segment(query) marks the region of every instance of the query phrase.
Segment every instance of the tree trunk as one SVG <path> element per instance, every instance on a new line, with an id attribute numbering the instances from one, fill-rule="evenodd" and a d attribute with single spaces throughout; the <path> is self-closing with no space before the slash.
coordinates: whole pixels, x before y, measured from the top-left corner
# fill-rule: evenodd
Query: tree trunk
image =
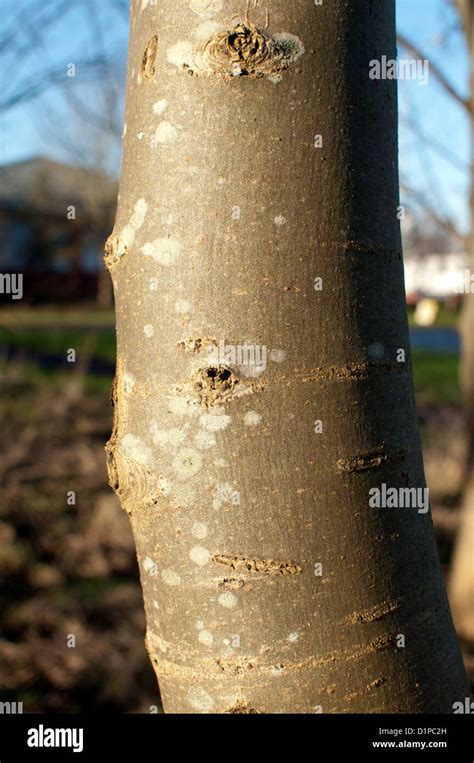
<path id="1" fill-rule="evenodd" d="M 398 218 L 396 82 L 369 79 L 369 60 L 396 56 L 394 6 L 392 0 L 355 0 L 317 5 L 307 0 L 270 0 L 242 12 L 242 0 L 132 1 L 125 140 L 118 214 L 105 254 L 115 289 L 118 343 L 114 432 L 107 448 L 111 482 L 130 515 L 135 536 L 147 616 L 147 643 L 167 712 L 451 712 L 453 702 L 466 697 L 466 681 L 439 568 L 430 515 L 413 508 L 374 508 L 369 505 L 371 487 L 425 487 L 410 364 Z"/>
<path id="2" fill-rule="evenodd" d="M 467 432 L 467 455 L 461 527 L 453 559 L 449 590 L 454 619 L 458 635 L 467 640 L 474 641 L 474 293 L 469 293 L 464 296 L 463 312 L 461 330 L 462 340 L 461 384 L 463 393 Z M 474 0 L 464 0 L 460 7 L 468 45 L 471 53 L 471 126 L 474 112 Z M 474 276 L 474 130 L 472 130 L 471 193 L 471 225 L 469 265 L 469 274 Z"/>

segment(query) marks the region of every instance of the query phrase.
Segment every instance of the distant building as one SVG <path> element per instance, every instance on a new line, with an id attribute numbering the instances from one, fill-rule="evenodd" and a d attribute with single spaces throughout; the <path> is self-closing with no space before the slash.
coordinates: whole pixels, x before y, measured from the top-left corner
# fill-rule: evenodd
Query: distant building
<path id="1" fill-rule="evenodd" d="M 59 163 L 47 158 L 34 158 L 21 162 L 0 166 L 0 269 L 1 273 L 18 272 L 24 273 L 24 300 L 32 302 L 45 301 L 72 301 L 95 298 L 101 277 L 103 245 L 113 226 L 118 186 L 114 179 L 94 170 Z M 1 301 L 8 301 L 4 294 Z"/>
<path id="2" fill-rule="evenodd" d="M 444 254 L 431 254 L 418 258 L 413 257 L 405 258 L 405 283 L 408 304 L 414 304 L 422 297 L 430 297 L 442 301 L 459 300 L 461 294 L 464 290 L 465 278 L 465 273 L 468 266 L 468 256 L 463 253 L 448 253 Z"/>

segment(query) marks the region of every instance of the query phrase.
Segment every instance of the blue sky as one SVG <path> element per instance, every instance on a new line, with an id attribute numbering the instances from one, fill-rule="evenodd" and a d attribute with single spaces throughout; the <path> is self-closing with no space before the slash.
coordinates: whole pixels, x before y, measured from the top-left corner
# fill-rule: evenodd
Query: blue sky
<path id="1" fill-rule="evenodd" d="M 88 111 L 95 100 L 102 104 L 99 115 L 115 111 L 115 124 L 119 126 L 128 29 L 127 0 L 0 0 L 3 28 L 0 34 L 0 53 L 3 57 L 0 84 L 0 104 L 37 80 L 45 66 L 49 71 L 71 62 L 79 62 L 78 71 L 84 76 L 75 82 L 74 97 L 79 98 L 80 108 Z M 426 88 L 413 81 L 399 81 L 400 119 L 400 164 L 404 185 L 426 197 L 437 212 L 454 220 L 458 228 L 466 232 L 468 225 L 468 198 L 470 143 L 469 123 L 463 108 L 447 95 L 431 75 Z M 0 118 L 0 164 L 38 155 L 47 155 L 60 160 L 102 166 L 112 172 L 118 172 L 120 147 L 118 141 L 111 141 L 106 132 L 94 129 L 71 119 L 71 103 L 65 102 L 63 87 L 55 86 L 43 91 L 37 98 L 2 111 Z M 447 0 L 397 0 L 398 29 L 441 68 L 445 75 L 463 95 L 468 96 L 469 67 L 467 53 L 457 15 Z M 112 63 L 103 88 L 93 84 L 81 64 L 92 52 L 106 56 Z M 420 138 L 408 125 L 408 121 L 416 122 L 425 139 Z M 407 58 L 412 56 L 400 48 L 398 57 Z M 53 9 L 58 12 L 56 21 L 50 24 Z M 402 192 L 402 201 L 410 206 L 408 197 Z M 21 56 L 14 50 L 18 45 L 22 47 Z M 111 100 L 109 104 L 104 101 L 108 93 Z M 452 154 L 452 162 L 445 157 Z"/>

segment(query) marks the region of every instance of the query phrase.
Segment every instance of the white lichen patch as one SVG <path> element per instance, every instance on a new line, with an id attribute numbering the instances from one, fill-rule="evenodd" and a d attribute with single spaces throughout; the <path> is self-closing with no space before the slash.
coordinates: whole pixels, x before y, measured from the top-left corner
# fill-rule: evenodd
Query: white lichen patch
<path id="1" fill-rule="evenodd" d="M 150 139 L 151 145 L 154 146 L 158 144 L 167 144 L 172 143 L 176 141 L 178 137 L 178 132 L 176 128 L 168 121 L 164 120 L 159 124 L 154 133 Z"/>
<path id="2" fill-rule="evenodd" d="M 191 312 L 193 308 L 192 304 L 188 301 L 183 299 L 180 299 L 176 301 L 175 306 L 175 311 L 179 314 L 186 314 Z"/>
<path id="3" fill-rule="evenodd" d="M 168 101 L 165 99 L 161 99 L 159 100 L 153 104 L 153 112 L 158 115 L 162 115 L 164 113 L 168 106 Z"/>
<path id="4" fill-rule="evenodd" d="M 201 567 L 205 566 L 210 562 L 211 556 L 209 550 L 201 546 L 196 546 L 191 549 L 189 553 L 189 557 L 193 563 Z"/>
<path id="5" fill-rule="evenodd" d="M 175 587 L 181 585 L 181 577 L 176 571 L 169 569 L 164 569 L 161 574 L 163 580 L 168 586 Z"/>
<path id="6" fill-rule="evenodd" d="M 159 429 L 153 432 L 153 440 L 154 444 L 162 448 L 177 447 L 183 443 L 186 438 L 186 432 L 178 428 L 172 428 L 168 430 Z"/>
<path id="7" fill-rule="evenodd" d="M 203 430 L 199 430 L 194 437 L 194 441 L 197 447 L 202 450 L 206 450 L 216 445 L 216 440 L 212 433 Z"/>
<path id="8" fill-rule="evenodd" d="M 119 442 L 117 449 L 124 459 L 133 461 L 144 466 L 150 466 L 153 462 L 153 456 L 150 447 L 138 437 L 132 434 L 125 434 Z"/>
<path id="9" fill-rule="evenodd" d="M 228 483 L 222 483 L 215 486 L 213 493 L 213 500 L 212 505 L 215 510 L 220 510 L 226 503 L 235 506 L 240 506 L 240 492 L 235 487 Z"/>
<path id="10" fill-rule="evenodd" d="M 141 7 L 142 12 L 144 10 L 148 7 L 149 3 L 149 0 L 142 0 Z"/>
<path id="11" fill-rule="evenodd" d="M 187 695 L 189 704 L 196 710 L 206 712 L 210 712 L 214 708 L 215 704 L 214 700 L 210 694 L 201 687 L 193 686 L 188 691 Z"/>
<path id="12" fill-rule="evenodd" d="M 200 409 L 199 402 L 182 397 L 169 397 L 167 406 L 169 412 L 180 417 L 190 416 L 191 417 L 196 415 Z"/>
<path id="13" fill-rule="evenodd" d="M 287 638 L 287 641 L 294 643 L 298 641 L 299 637 L 299 633 L 295 631 L 290 633 Z"/>
<path id="14" fill-rule="evenodd" d="M 135 205 L 133 214 L 129 222 L 122 230 L 119 237 L 122 246 L 129 248 L 132 246 L 137 232 L 142 226 L 144 222 L 148 208 L 148 204 L 144 198 L 140 198 Z M 116 255 L 120 256 L 120 252 L 118 250 Z"/>
<path id="15" fill-rule="evenodd" d="M 146 338 L 150 338 L 153 337 L 154 333 L 154 329 L 153 325 L 149 324 L 146 324 L 143 328 L 143 332 Z"/>
<path id="16" fill-rule="evenodd" d="M 279 227 L 280 227 L 286 224 L 287 221 L 285 217 L 281 215 L 274 217 L 274 223 Z"/>
<path id="17" fill-rule="evenodd" d="M 208 534 L 208 529 L 206 525 L 200 522 L 195 522 L 193 526 L 191 531 L 193 536 L 200 540 L 206 538 Z"/>
<path id="18" fill-rule="evenodd" d="M 210 19 L 218 13 L 223 7 L 223 0 L 191 0 L 189 7 L 193 12 L 202 17 Z"/>
<path id="19" fill-rule="evenodd" d="M 211 20 L 207 20 L 202 22 L 192 33 L 193 38 L 199 41 L 206 41 L 219 31 L 220 27 L 219 23 Z"/>
<path id="20" fill-rule="evenodd" d="M 148 286 L 150 291 L 158 291 L 159 281 L 157 277 L 151 277 L 148 282 Z"/>
<path id="21" fill-rule="evenodd" d="M 152 574 L 150 573 L 155 573 L 157 569 L 157 565 L 156 564 L 150 557 L 146 557 L 143 562 L 143 568 L 147 573 Z"/>
<path id="22" fill-rule="evenodd" d="M 172 465 L 179 480 L 184 480 L 189 479 L 195 476 L 200 471 L 203 462 L 201 454 L 196 450 L 189 448 L 183 448 L 178 453 L 173 460 Z"/>
<path id="23" fill-rule="evenodd" d="M 186 68 L 193 69 L 195 68 L 195 61 L 193 47 L 191 43 L 187 41 L 179 41 L 167 50 L 167 61 L 180 69 Z"/>
<path id="24" fill-rule="evenodd" d="M 219 595 L 218 599 L 218 603 L 223 607 L 228 609 L 232 609 L 236 607 L 238 603 L 237 597 L 231 591 L 227 591 Z"/>
<path id="25" fill-rule="evenodd" d="M 196 490 L 189 481 L 182 481 L 177 483 L 173 484 L 173 495 L 172 500 L 174 505 L 186 509 L 194 507 L 196 503 L 197 497 Z"/>
<path id="26" fill-rule="evenodd" d="M 166 641 L 158 634 L 152 632 L 148 632 L 147 634 L 151 643 L 154 647 L 158 648 L 161 653 L 167 653 L 170 646 L 170 644 Z"/>
<path id="27" fill-rule="evenodd" d="M 262 419 L 262 415 L 255 411 L 248 411 L 244 416 L 244 426 L 255 427 L 259 425 Z"/>
<path id="28" fill-rule="evenodd" d="M 173 264 L 182 251 L 182 245 L 178 240 L 166 238 L 161 238 L 152 242 L 148 242 L 142 247 L 142 251 L 145 257 L 149 257 L 159 264 L 167 267 Z"/>
<path id="29" fill-rule="evenodd" d="M 121 378 L 121 383 L 122 389 L 125 394 L 130 394 L 133 390 L 136 382 L 134 377 L 129 371 L 125 371 Z"/>
<path id="30" fill-rule="evenodd" d="M 214 639 L 213 634 L 206 630 L 201 630 L 198 636 L 198 641 L 203 644 L 207 646 L 211 646 L 213 643 Z"/>
<path id="31" fill-rule="evenodd" d="M 199 418 L 200 426 L 204 429 L 212 432 L 223 431 L 231 422 L 231 417 L 225 414 L 222 406 L 214 409 L 213 413 L 204 414 Z"/>

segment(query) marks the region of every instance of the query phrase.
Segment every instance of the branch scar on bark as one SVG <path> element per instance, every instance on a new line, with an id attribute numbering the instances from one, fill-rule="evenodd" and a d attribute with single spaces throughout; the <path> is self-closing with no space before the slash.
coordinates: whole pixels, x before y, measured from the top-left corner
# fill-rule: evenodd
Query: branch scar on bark
<path id="1" fill-rule="evenodd" d="M 155 75 L 156 65 L 156 57 L 158 46 L 158 35 L 153 35 L 148 42 L 143 55 L 142 66 L 141 70 L 144 78 L 149 81 L 153 79 Z"/>
<path id="2" fill-rule="evenodd" d="M 274 575 L 300 575 L 302 571 L 302 567 L 291 562 L 281 562 L 273 560 L 266 560 L 220 554 L 216 554 L 211 558 L 215 563 L 223 565 L 235 570 Z"/>
<path id="3" fill-rule="evenodd" d="M 258 78 L 279 78 L 282 72 L 293 66 L 304 54 L 304 45 L 298 37 L 289 33 L 279 33 L 270 35 L 247 20 L 236 24 L 233 28 L 217 32 L 203 44 L 193 49 L 187 42 L 179 43 L 168 52 L 168 60 L 181 68 L 191 75 L 198 76 L 218 75 L 225 78 L 245 77 Z"/>
<path id="4" fill-rule="evenodd" d="M 105 244 L 104 251 L 104 261 L 105 265 L 110 272 L 116 264 L 120 261 L 122 257 L 126 255 L 128 250 L 126 245 L 121 241 L 117 235 L 114 234 L 110 235 Z"/>
<path id="5" fill-rule="evenodd" d="M 338 460 L 336 465 L 338 470 L 343 473 L 351 473 L 362 472 L 377 468 L 389 463 L 398 463 L 404 460 L 407 454 L 406 449 L 402 448 L 391 455 L 381 448 L 368 453 L 360 454 L 350 458 Z"/>
<path id="6" fill-rule="evenodd" d="M 351 363 L 340 366 L 331 366 L 318 368 L 314 369 L 300 380 L 306 382 L 322 379 L 367 379 L 372 377 L 383 376 L 393 374 L 401 374 L 410 370 L 410 365 L 406 363 L 390 362 L 371 362 Z"/>
<path id="7" fill-rule="evenodd" d="M 194 371 L 189 381 L 176 388 L 176 393 L 188 395 L 191 400 L 195 400 L 203 408 L 209 409 L 215 406 L 219 406 L 246 395 L 252 394 L 254 390 L 248 384 L 244 384 L 230 368 L 224 365 L 206 366 Z"/>
<path id="8" fill-rule="evenodd" d="M 401 603 L 401 599 L 388 599 L 366 610 L 359 612 L 353 612 L 344 622 L 351 624 L 357 624 L 370 623 L 382 619 L 391 613 L 397 611 L 400 607 Z"/>

